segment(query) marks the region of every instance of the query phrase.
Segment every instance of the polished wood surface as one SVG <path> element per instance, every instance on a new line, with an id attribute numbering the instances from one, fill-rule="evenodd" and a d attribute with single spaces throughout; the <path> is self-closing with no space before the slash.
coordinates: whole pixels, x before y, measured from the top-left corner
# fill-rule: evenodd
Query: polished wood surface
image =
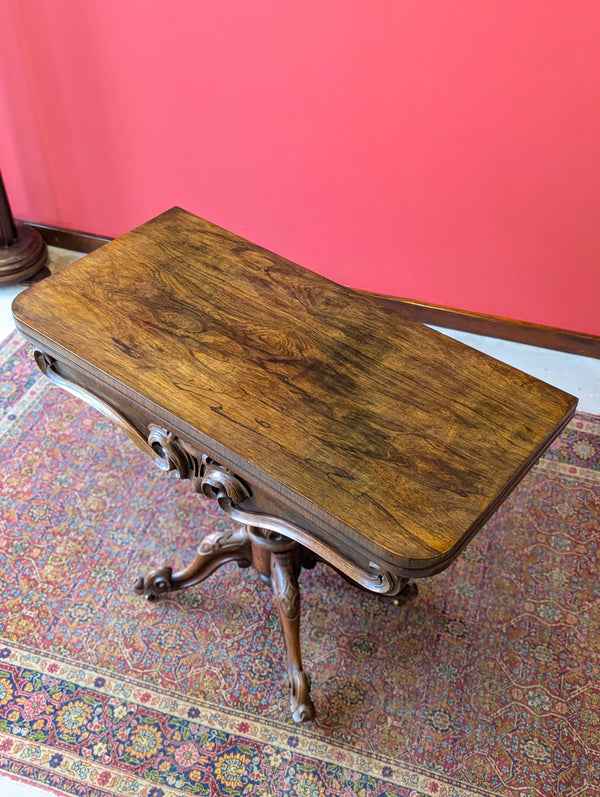
<path id="1" fill-rule="evenodd" d="M 487 315 L 471 311 L 430 304 L 409 299 L 360 291 L 393 307 L 407 318 L 425 324 L 429 324 L 446 329 L 458 330 L 484 336 L 595 358 L 600 358 L 600 336 L 512 319 Z M 112 240 L 108 237 L 31 222 L 24 222 L 39 231 L 47 244 L 83 253 L 93 251 Z"/>
<path id="2" fill-rule="evenodd" d="M 287 506 L 295 521 L 316 530 L 327 544 L 397 570 L 402 576 L 424 576 L 443 569 L 491 515 L 573 414 L 575 398 L 402 316 L 395 309 L 333 283 L 176 207 L 98 250 L 18 297 L 13 307 L 18 328 L 37 345 L 96 384 L 117 393 L 127 407 L 145 408 L 181 437 L 204 447 L 249 483 L 262 486 L 278 507 Z"/>

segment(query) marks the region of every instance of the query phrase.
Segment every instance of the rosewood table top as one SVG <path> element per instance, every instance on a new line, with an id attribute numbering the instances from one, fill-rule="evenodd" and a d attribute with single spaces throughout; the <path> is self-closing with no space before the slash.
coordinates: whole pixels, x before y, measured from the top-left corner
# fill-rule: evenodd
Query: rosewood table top
<path id="1" fill-rule="evenodd" d="M 399 314 L 368 296 L 354 292 L 176 207 L 30 288 L 14 301 L 16 326 L 41 350 L 67 367 L 73 380 L 138 412 L 146 412 L 180 438 L 198 446 L 254 487 L 253 509 L 284 514 L 320 540 L 353 559 L 376 563 L 405 577 L 427 576 L 444 569 L 494 512 L 575 412 L 576 398 Z"/>

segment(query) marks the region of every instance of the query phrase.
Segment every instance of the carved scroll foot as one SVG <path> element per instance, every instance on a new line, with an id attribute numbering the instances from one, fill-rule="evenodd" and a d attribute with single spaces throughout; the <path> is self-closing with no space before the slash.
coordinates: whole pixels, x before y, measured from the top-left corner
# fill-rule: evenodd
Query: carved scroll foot
<path id="1" fill-rule="evenodd" d="M 198 552 L 190 564 L 183 570 L 173 573 L 171 567 L 160 568 L 146 576 L 140 576 L 134 586 L 135 592 L 151 600 L 156 599 L 167 592 L 182 589 L 201 582 L 223 565 L 232 561 L 236 561 L 240 567 L 249 567 L 252 561 L 251 545 L 245 528 L 239 528 L 232 531 L 222 532 L 214 532 L 206 536 L 200 544 Z"/>
<path id="2" fill-rule="evenodd" d="M 135 583 L 134 588 L 135 592 L 143 596 L 149 600 L 153 600 L 172 589 L 172 567 L 164 567 L 153 572 L 146 576 L 139 576 Z"/>
<path id="3" fill-rule="evenodd" d="M 315 713 L 314 705 L 310 696 L 310 680 L 302 668 L 299 631 L 300 627 L 300 594 L 297 576 L 297 560 L 293 550 L 271 553 L 271 579 L 274 597 L 285 641 L 288 663 L 291 711 L 294 721 L 301 722 L 314 719 Z"/>
<path id="4" fill-rule="evenodd" d="M 310 678 L 304 671 L 295 671 L 289 675 L 290 695 L 290 701 L 292 716 L 295 722 L 299 723 L 307 721 L 313 720 L 315 716 L 315 710 L 314 705 L 310 696 Z"/>

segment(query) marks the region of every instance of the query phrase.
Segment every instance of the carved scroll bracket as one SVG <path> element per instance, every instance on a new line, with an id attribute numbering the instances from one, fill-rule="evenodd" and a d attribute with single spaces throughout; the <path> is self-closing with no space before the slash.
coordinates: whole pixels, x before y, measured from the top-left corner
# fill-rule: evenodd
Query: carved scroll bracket
<path id="1" fill-rule="evenodd" d="M 227 468 L 217 463 L 204 454 L 202 461 L 199 477 L 195 480 L 194 489 L 208 497 L 218 501 L 220 496 L 224 495 L 234 505 L 240 504 L 252 495 L 249 488 L 240 478 L 236 476 Z"/>
<path id="2" fill-rule="evenodd" d="M 35 351 L 34 355 L 37 365 L 45 376 L 54 384 L 87 403 L 117 425 L 138 448 L 145 454 L 150 457 L 159 468 L 167 472 L 174 471 L 178 478 L 187 479 L 193 471 L 193 463 L 190 457 L 175 443 L 173 434 L 155 425 L 151 424 L 148 441 L 131 422 L 110 405 L 84 388 L 72 382 L 57 372 L 55 365 L 56 361 L 41 351 Z"/>
<path id="3" fill-rule="evenodd" d="M 292 540 L 307 548 L 334 568 L 365 589 L 379 594 L 392 596 L 400 593 L 409 580 L 388 572 L 375 563 L 371 562 L 368 569 L 361 567 L 300 527 L 290 522 L 271 516 L 245 510 L 234 504 L 224 491 L 216 496 L 222 510 L 233 520 L 244 525 L 275 533 Z"/>

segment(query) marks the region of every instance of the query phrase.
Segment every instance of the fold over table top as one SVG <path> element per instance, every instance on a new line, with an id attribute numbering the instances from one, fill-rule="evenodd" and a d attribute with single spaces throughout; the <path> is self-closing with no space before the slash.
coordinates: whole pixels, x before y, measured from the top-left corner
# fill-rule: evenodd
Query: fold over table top
<path id="1" fill-rule="evenodd" d="M 372 299 L 336 284 L 176 207 L 30 288 L 13 304 L 16 326 L 42 349 L 54 352 L 163 417 L 171 418 L 178 431 L 211 442 L 241 474 L 274 485 L 290 504 L 303 507 L 336 531 L 336 548 L 345 534 L 378 560 L 418 576 L 442 570 L 492 514 L 574 413 L 575 398 L 401 315 Z"/>

